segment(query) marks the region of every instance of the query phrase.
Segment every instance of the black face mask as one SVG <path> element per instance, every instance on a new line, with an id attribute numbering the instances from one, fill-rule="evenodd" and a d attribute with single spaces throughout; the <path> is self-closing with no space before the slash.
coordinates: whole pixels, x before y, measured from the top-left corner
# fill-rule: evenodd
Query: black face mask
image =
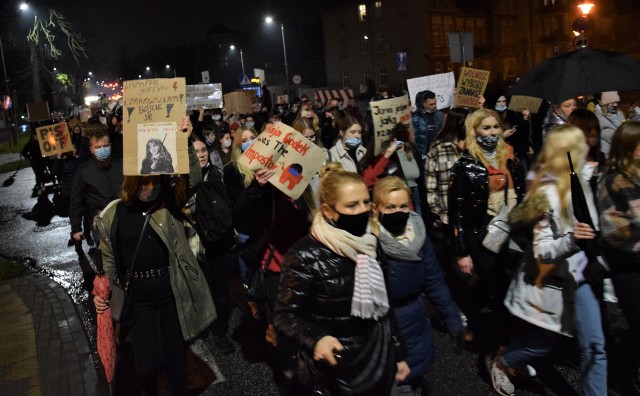
<path id="1" fill-rule="evenodd" d="M 339 215 L 338 219 L 334 222 L 336 227 L 345 231 L 355 236 L 360 237 L 366 233 L 366 231 L 370 215 L 369 211 L 364 212 L 356 215 L 344 214 L 340 212 L 333 208 Z"/>
<path id="2" fill-rule="evenodd" d="M 409 216 L 409 212 L 398 211 L 393 213 L 385 214 L 380 214 L 379 220 L 383 227 L 393 235 L 398 236 L 404 233 L 407 225 Z"/>

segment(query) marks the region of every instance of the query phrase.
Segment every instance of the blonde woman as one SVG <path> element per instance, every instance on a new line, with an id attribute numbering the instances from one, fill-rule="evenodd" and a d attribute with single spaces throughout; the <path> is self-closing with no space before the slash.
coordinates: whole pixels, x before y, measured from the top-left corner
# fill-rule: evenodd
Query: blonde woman
<path id="1" fill-rule="evenodd" d="M 403 381 L 409 373 L 408 365 L 396 352 L 389 321 L 389 303 L 383 272 L 384 257 L 377 247 L 377 238 L 370 233 L 369 222 L 371 211 L 371 203 L 368 190 L 361 176 L 342 170 L 340 163 L 331 163 L 321 170 L 322 179 L 319 189 L 320 209 L 315 212 L 309 234 L 297 242 L 286 255 L 280 283 L 275 319 L 276 328 L 300 349 L 296 394 L 346 395 L 388 395 L 394 381 Z"/>
<path id="2" fill-rule="evenodd" d="M 460 303 L 462 311 L 468 316 L 470 330 L 477 326 L 481 309 L 488 308 L 501 319 L 500 313 L 504 311 L 501 303 L 507 288 L 509 279 L 504 269 L 505 254 L 496 254 L 481 246 L 489 221 L 500 212 L 505 202 L 505 188 L 507 188 L 508 202 L 509 207 L 513 207 L 524 194 L 524 176 L 522 166 L 515 160 L 510 146 L 504 142 L 502 125 L 495 111 L 487 109 L 479 109 L 469 115 L 465 123 L 466 127 L 465 150 L 452 168 L 448 196 L 449 223 L 452 230 L 452 251 L 457 268 L 469 285 Z"/>
<path id="3" fill-rule="evenodd" d="M 596 231 L 587 224 L 578 222 L 574 216 L 572 205 L 570 171 L 567 155 L 570 151 L 576 172 L 581 180 L 592 222 L 598 228 L 597 212 L 591 191 L 586 184 L 596 165 L 586 162 L 588 148 L 584 134 L 579 128 L 569 125 L 563 125 L 549 133 L 537 162 L 537 173 L 527 199 L 519 211 L 527 208 L 531 204 L 530 210 L 524 210 L 532 220 L 533 237 L 532 246 L 525 256 L 518 273 L 512 282 L 505 299 L 505 304 L 511 313 L 522 320 L 524 325 L 502 354 L 487 357 L 486 361 L 495 391 L 503 395 L 513 394 L 514 388 L 506 374 L 520 373 L 531 376 L 536 372 L 526 365 L 534 359 L 548 355 L 561 335 L 577 335 L 584 395 L 607 395 L 607 364 L 599 304 L 592 289 L 592 280 L 587 275 L 587 265 L 600 266 L 600 261 L 591 262 L 581 247 L 583 241 L 595 239 Z"/>

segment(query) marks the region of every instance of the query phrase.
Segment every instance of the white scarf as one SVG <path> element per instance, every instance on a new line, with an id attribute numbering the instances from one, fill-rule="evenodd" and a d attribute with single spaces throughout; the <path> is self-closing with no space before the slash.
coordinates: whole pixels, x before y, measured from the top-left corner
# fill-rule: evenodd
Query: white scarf
<path id="1" fill-rule="evenodd" d="M 376 258 L 377 239 L 374 235 L 367 233 L 361 237 L 357 237 L 345 231 L 332 226 L 327 222 L 321 212 L 315 214 L 311 228 L 311 235 L 338 255 L 349 258 L 356 263 L 354 286 L 351 308 L 351 315 L 367 319 L 378 319 L 386 315 L 389 309 L 389 304 L 383 272 Z"/>

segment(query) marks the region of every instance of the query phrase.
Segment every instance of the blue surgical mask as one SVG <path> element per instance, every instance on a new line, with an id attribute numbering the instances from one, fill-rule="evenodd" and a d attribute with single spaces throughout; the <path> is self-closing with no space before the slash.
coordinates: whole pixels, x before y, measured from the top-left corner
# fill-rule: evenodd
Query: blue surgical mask
<path id="1" fill-rule="evenodd" d="M 360 138 L 356 138 L 352 137 L 351 138 L 347 138 L 345 141 L 345 145 L 349 148 L 351 149 L 355 149 L 359 147 L 361 143 L 361 139 Z"/>
<path id="2" fill-rule="evenodd" d="M 495 110 L 499 112 L 505 111 L 507 108 L 507 106 L 503 105 L 496 104 L 495 106 Z"/>
<path id="3" fill-rule="evenodd" d="M 109 158 L 110 154 L 110 146 L 103 146 L 105 147 L 98 148 L 94 150 L 95 154 L 95 156 L 98 160 L 103 161 Z"/>
<path id="4" fill-rule="evenodd" d="M 241 146 L 242 152 L 246 151 L 253 143 L 253 139 L 252 139 L 245 142 L 243 142 Z"/>

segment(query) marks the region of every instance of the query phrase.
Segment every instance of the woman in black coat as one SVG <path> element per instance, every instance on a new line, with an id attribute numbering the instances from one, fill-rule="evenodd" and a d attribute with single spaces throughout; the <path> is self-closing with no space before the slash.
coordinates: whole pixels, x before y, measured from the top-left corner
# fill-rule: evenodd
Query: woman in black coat
<path id="1" fill-rule="evenodd" d="M 391 334 L 389 303 L 380 258 L 384 255 L 378 251 L 377 238 L 368 232 L 371 203 L 368 191 L 361 177 L 354 173 L 342 171 L 340 164 L 332 163 L 323 169 L 319 193 L 321 208 L 315 214 L 310 233 L 289 249 L 284 261 L 274 321 L 277 330 L 300 348 L 298 380 L 301 394 L 339 394 L 387 395 L 395 380 L 402 381 L 409 373 L 408 366 L 396 351 L 400 345 Z M 367 372 L 366 364 L 373 361 L 373 371 Z M 364 381 L 359 382 L 353 378 L 362 374 Z"/>

